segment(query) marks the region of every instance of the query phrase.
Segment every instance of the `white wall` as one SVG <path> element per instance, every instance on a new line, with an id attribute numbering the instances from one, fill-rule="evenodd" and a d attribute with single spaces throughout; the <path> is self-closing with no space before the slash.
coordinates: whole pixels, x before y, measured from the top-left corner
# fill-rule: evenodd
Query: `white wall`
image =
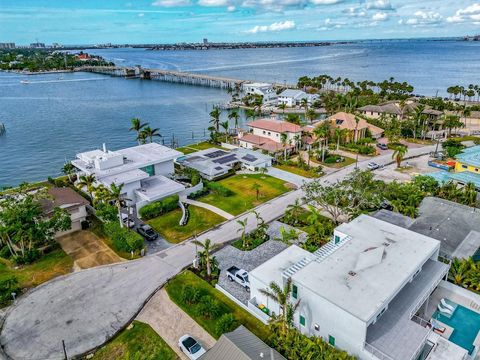
<path id="1" fill-rule="evenodd" d="M 165 176 L 170 175 L 174 173 L 174 166 L 173 161 L 165 161 L 154 165 L 155 171 L 155 175 L 161 175 Z"/>
<path id="2" fill-rule="evenodd" d="M 248 149 L 252 149 L 254 148 L 253 144 L 243 141 L 240 138 L 239 143 L 239 145 L 244 148 Z"/>

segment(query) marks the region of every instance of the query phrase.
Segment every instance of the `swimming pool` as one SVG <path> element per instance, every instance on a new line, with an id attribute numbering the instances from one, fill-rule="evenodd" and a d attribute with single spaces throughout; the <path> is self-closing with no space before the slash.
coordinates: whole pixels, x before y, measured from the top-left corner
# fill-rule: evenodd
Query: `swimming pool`
<path id="1" fill-rule="evenodd" d="M 480 314 L 458 304 L 457 307 L 451 318 L 448 318 L 437 311 L 433 314 L 433 318 L 437 319 L 447 325 L 451 326 L 454 330 L 449 340 L 467 350 L 471 354 L 474 348 L 473 343 L 480 329 Z"/>

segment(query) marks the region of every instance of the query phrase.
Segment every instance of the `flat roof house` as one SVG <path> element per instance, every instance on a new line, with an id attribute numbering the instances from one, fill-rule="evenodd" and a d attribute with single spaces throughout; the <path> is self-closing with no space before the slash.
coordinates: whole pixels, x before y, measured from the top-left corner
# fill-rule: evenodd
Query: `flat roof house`
<path id="1" fill-rule="evenodd" d="M 342 224 L 335 229 L 332 241 L 312 254 L 295 246 L 290 247 L 249 273 L 251 288 L 249 307 L 265 307 L 278 314 L 280 310 L 277 304 L 263 295 L 259 290 L 267 288 L 272 280 L 282 285 L 289 277 L 293 281 L 292 301 L 301 300 L 294 319 L 294 325 L 303 333 L 321 337 L 330 344 L 345 350 L 361 359 L 414 360 L 424 351 L 427 339 L 432 331 L 427 322 L 416 315 L 418 310 L 427 302 L 430 295 L 447 273 L 449 266 L 437 260 L 440 247 L 440 241 L 366 215 L 361 215 L 349 223 Z"/>
<path id="2" fill-rule="evenodd" d="M 271 83 L 244 83 L 242 86 L 243 90 L 246 95 L 259 95 L 263 97 L 264 103 L 272 102 L 277 100 L 278 96 L 276 90 Z"/>
<path id="3" fill-rule="evenodd" d="M 185 189 L 183 185 L 168 178 L 174 173 L 174 159 L 184 154 L 168 147 L 155 143 L 150 143 L 113 151 L 103 148 L 77 154 L 76 159 L 71 162 L 79 171 L 79 175 L 86 174 L 95 176 L 97 184 L 102 184 L 108 188 L 113 183 L 117 185 L 124 184 L 124 195 L 129 201 L 130 205 L 136 205 L 137 210 L 148 203 L 179 193 Z"/>

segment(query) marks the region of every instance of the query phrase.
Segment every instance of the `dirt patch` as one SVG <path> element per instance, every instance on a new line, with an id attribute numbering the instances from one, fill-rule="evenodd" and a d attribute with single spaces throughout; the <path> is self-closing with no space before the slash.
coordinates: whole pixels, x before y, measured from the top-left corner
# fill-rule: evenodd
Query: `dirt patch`
<path id="1" fill-rule="evenodd" d="M 89 231 L 79 231 L 65 235 L 57 239 L 63 249 L 74 261 L 74 269 L 76 270 L 89 268 L 101 265 L 116 263 L 125 260 L 120 257 L 111 249 L 98 237 L 93 233 Z"/>

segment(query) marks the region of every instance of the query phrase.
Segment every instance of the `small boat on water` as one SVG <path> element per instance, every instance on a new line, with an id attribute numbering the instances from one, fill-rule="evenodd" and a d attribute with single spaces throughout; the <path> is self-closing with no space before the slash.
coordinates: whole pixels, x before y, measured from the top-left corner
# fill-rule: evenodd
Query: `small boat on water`
<path id="1" fill-rule="evenodd" d="M 27 80 L 21 80 L 20 83 L 24 84 L 28 84 L 30 82 Z"/>

